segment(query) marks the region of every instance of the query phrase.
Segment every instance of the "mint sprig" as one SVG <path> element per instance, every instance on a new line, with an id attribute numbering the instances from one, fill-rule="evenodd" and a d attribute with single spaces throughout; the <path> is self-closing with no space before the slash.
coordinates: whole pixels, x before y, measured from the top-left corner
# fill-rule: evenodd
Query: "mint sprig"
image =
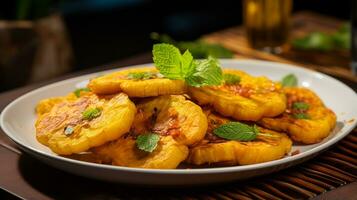
<path id="1" fill-rule="evenodd" d="M 195 65 L 194 72 L 187 77 L 185 79 L 188 84 L 195 87 L 208 86 L 219 85 L 221 84 L 223 79 L 222 72 L 222 71 L 216 59 L 212 57 L 207 58 L 209 59 L 195 61 Z"/>
<path id="2" fill-rule="evenodd" d="M 184 75 L 184 77 L 188 77 L 190 75 L 194 73 L 195 69 L 195 65 L 193 57 L 189 50 L 186 50 L 182 56 L 182 71 Z"/>
<path id="3" fill-rule="evenodd" d="M 250 126 L 246 124 L 238 122 L 230 122 L 225 124 L 224 124 L 213 130 L 213 133 L 218 136 L 225 139 L 232 140 L 246 141 L 250 141 L 255 139 L 259 133 L 259 131 L 256 125 L 252 126 Z"/>
<path id="4" fill-rule="evenodd" d="M 294 108 L 292 109 L 303 110 L 308 110 L 310 106 L 310 105 L 304 102 L 294 102 L 292 106 Z"/>
<path id="5" fill-rule="evenodd" d="M 159 70 L 161 74 L 170 79 L 184 79 L 187 74 L 191 71 L 193 71 L 194 70 L 190 69 L 193 59 L 192 55 L 187 50 L 182 56 L 179 50 L 175 46 L 168 44 L 155 44 L 153 47 L 153 60 L 157 69 Z"/>
<path id="6" fill-rule="evenodd" d="M 283 87 L 293 87 L 297 86 L 298 82 L 298 81 L 297 77 L 293 74 L 289 74 L 285 76 L 282 79 L 281 83 Z"/>
<path id="7" fill-rule="evenodd" d="M 92 91 L 88 88 L 80 88 L 76 89 L 73 93 L 74 93 L 76 97 L 80 97 L 81 92 L 88 92 Z"/>
<path id="8" fill-rule="evenodd" d="M 160 136 L 158 134 L 152 133 L 146 133 L 148 134 L 143 134 L 138 136 L 136 140 L 136 145 L 138 149 L 148 152 L 152 152 L 156 149 L 158 141 L 160 140 Z"/>
<path id="9" fill-rule="evenodd" d="M 100 116 L 101 114 L 101 109 L 97 108 L 87 108 L 82 114 L 82 118 L 85 120 L 91 120 Z"/>
<path id="10" fill-rule="evenodd" d="M 179 80 L 185 80 L 187 84 L 196 87 L 214 85 L 220 85 L 223 79 L 222 75 L 222 71 L 217 60 L 212 57 L 202 60 L 194 60 L 188 49 L 182 55 L 179 49 L 172 45 L 163 43 L 164 44 L 155 44 L 153 48 L 153 60 L 156 67 L 163 76 L 170 79 Z"/>

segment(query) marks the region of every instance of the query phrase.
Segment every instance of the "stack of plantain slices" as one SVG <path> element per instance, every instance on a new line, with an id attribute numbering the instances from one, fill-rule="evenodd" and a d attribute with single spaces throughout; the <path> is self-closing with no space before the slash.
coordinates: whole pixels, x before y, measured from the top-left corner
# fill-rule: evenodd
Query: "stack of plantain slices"
<path id="1" fill-rule="evenodd" d="M 293 87 L 283 88 L 280 83 L 274 82 L 265 77 L 254 77 L 242 71 L 230 69 L 221 70 L 217 61 L 211 57 L 205 60 L 194 60 L 188 50 L 182 55 L 173 45 L 159 44 L 154 46 L 154 62 L 156 67 L 130 68 L 92 79 L 86 88 L 79 89 L 63 97 L 55 97 L 40 101 L 36 109 L 38 116 L 35 126 L 37 140 L 57 154 L 80 160 L 130 167 L 160 169 L 175 169 L 183 164 L 192 166 L 243 165 L 265 162 L 282 158 L 291 151 L 292 140 L 306 143 L 315 143 L 327 136 L 335 124 L 336 118 L 333 112 L 325 107 L 317 95 L 307 89 Z M 298 103 L 301 107 L 295 108 Z"/>
<path id="2" fill-rule="evenodd" d="M 312 91 L 306 88 L 290 87 L 284 88 L 284 92 L 287 97 L 287 108 L 280 116 L 273 118 L 264 117 L 257 123 L 267 128 L 288 133 L 292 140 L 304 144 L 312 144 L 320 142 L 323 139 L 327 137 L 336 125 L 336 116 L 334 112 L 325 106 L 320 98 Z"/>

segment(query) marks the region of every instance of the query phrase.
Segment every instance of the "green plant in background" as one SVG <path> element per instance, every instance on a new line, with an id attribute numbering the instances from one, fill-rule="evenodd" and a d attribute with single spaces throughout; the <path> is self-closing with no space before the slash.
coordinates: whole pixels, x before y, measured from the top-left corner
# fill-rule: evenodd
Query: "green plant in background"
<path id="1" fill-rule="evenodd" d="M 337 32 L 332 35 L 332 38 L 336 47 L 341 48 L 348 49 L 350 48 L 351 40 L 351 29 L 350 24 L 347 24 L 347 23 L 340 27 L 340 28 Z"/>
<path id="2" fill-rule="evenodd" d="M 48 16 L 51 12 L 55 4 L 61 2 L 58 0 L 17 0 L 16 2 L 16 6 L 15 19 L 20 20 L 26 20 L 37 19 Z"/>
<path id="3" fill-rule="evenodd" d="M 234 57 L 232 52 L 221 45 L 217 44 L 210 44 L 205 42 L 201 40 L 189 41 L 177 41 L 173 39 L 169 36 L 165 34 L 159 34 L 154 32 L 150 34 L 152 40 L 162 43 L 166 43 L 171 44 L 175 46 L 180 49 L 181 53 L 187 50 L 189 50 L 194 58 L 207 58 L 210 56 L 217 58 L 230 58 Z"/>
<path id="4" fill-rule="evenodd" d="M 294 48 L 302 50 L 309 50 L 328 51 L 342 49 L 348 49 L 350 48 L 351 30 L 350 25 L 346 23 L 345 23 L 335 32 L 331 34 L 329 34 L 321 32 L 315 32 L 311 33 L 304 37 L 293 40 L 292 45 Z"/>

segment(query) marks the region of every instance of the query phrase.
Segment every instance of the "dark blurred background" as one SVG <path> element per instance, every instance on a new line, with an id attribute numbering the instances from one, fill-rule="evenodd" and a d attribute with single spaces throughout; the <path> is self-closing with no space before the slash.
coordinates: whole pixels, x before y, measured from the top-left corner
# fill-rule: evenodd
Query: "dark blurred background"
<path id="1" fill-rule="evenodd" d="M 191 40 L 196 39 L 202 35 L 225 28 L 242 24 L 242 8 L 241 1 L 233 0 L 207 1 L 187 1 L 179 0 L 161 1 L 139 0 L 87 0 L 55 1 L 43 0 L 41 5 L 50 8 L 47 13 L 61 13 L 69 37 L 69 41 L 73 51 L 73 58 L 70 71 L 81 70 L 110 63 L 142 53 L 150 51 L 153 43 L 149 36 L 151 32 L 165 33 L 171 36 L 177 40 Z M 346 20 L 348 20 L 350 15 L 349 1 L 333 0 L 315 0 L 311 1 L 303 0 L 294 0 L 293 12 L 297 12 L 303 10 L 308 10 L 335 17 Z M 26 1 L 3 1 L 0 7 L 0 20 L 13 20 L 18 18 L 19 5 Z M 1 90 L 7 90 L 27 83 L 23 82 L 16 85 L 3 86 Z M 30 19 L 41 18 L 41 15 L 37 16 L 30 12 L 25 19 Z M 42 15 L 46 15 L 47 11 L 44 11 Z M 37 6 L 33 4 L 29 6 Z"/>

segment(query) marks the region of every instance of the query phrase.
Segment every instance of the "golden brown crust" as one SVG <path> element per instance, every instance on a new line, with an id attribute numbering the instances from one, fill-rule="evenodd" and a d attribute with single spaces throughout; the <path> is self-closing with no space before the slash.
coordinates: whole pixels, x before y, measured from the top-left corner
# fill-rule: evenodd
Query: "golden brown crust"
<path id="1" fill-rule="evenodd" d="M 259 128 L 259 132 L 266 134 L 258 136 L 255 140 L 246 142 L 227 140 L 213 136 L 213 129 L 222 124 L 229 122 L 230 120 L 213 113 L 206 111 L 208 119 L 209 126 L 205 139 L 195 146 L 190 149 L 190 153 L 186 161 L 188 163 L 198 165 L 206 164 L 225 163 L 236 165 L 244 165 L 265 162 L 281 158 L 290 151 L 292 144 L 291 140 L 284 134 L 261 128 Z"/>
<path id="2" fill-rule="evenodd" d="M 112 159 L 112 164 L 116 165 L 132 167 L 167 169 L 176 168 L 188 155 L 188 146 L 197 143 L 202 140 L 206 132 L 207 126 L 207 120 L 200 107 L 187 99 L 181 95 L 168 95 L 144 100 L 143 102 L 137 104 L 137 112 L 131 128 L 130 133 L 111 143 L 103 145 L 101 147 L 94 149 L 95 154 Z M 136 147 L 135 139 L 140 135 L 146 133 L 155 133 L 160 135 L 160 140 L 156 149 L 151 153 L 144 152 Z"/>
<path id="3" fill-rule="evenodd" d="M 91 80 L 88 86 L 94 93 L 101 94 L 114 94 L 120 92 L 124 92 L 130 97 L 150 97 L 162 95 L 179 94 L 184 94 L 187 88 L 185 82 L 182 80 L 172 80 L 165 78 L 158 77 L 150 79 L 144 80 L 131 80 L 126 76 L 130 73 L 134 73 L 147 72 L 156 74 L 159 71 L 152 67 L 147 67 L 143 68 L 139 68 L 124 70 L 108 74 Z"/>
<path id="4" fill-rule="evenodd" d="M 98 146 L 118 138 L 122 135 L 129 131 L 132 122 L 136 111 L 135 105 L 130 101 L 126 94 L 121 93 L 111 98 L 98 97 L 97 95 L 93 94 L 84 96 L 74 100 L 66 100 L 54 105 L 50 112 L 44 114 L 39 117 L 35 124 L 36 130 L 36 136 L 38 141 L 47 146 L 56 153 L 62 155 L 69 155 L 73 153 L 79 153 L 87 150 L 92 147 Z M 88 108 L 100 108 L 101 112 L 100 116 L 92 120 L 83 120 L 83 113 Z M 65 129 L 69 126 L 73 128 L 73 133 L 69 135 L 65 135 Z"/>
<path id="5" fill-rule="evenodd" d="M 115 141 L 110 143 L 94 149 L 95 154 L 100 156 L 106 159 L 101 160 L 110 160 L 111 164 L 120 166 L 133 167 L 143 168 L 162 169 L 174 169 L 184 160 L 185 160 L 188 154 L 188 149 L 186 145 L 180 144 L 170 136 L 166 136 L 162 137 L 158 143 L 158 145 L 153 152 L 149 153 L 139 150 L 136 146 L 136 142 L 134 138 L 130 137 L 123 137 Z"/>
<path id="6" fill-rule="evenodd" d="M 307 144 L 317 143 L 329 135 L 336 123 L 336 116 L 330 109 L 326 108 L 320 98 L 313 92 L 306 88 L 282 88 L 280 84 L 263 77 L 253 77 L 242 71 L 227 69 L 224 73 L 238 75 L 242 80 L 236 84 L 223 84 L 219 86 L 201 87 L 187 87 L 184 81 L 167 79 L 160 76 L 155 68 L 136 68 L 116 72 L 91 80 L 88 86 L 93 92 L 81 92 L 78 98 L 73 92 L 66 96 L 46 99 L 40 101 L 36 108 L 38 118 L 35 125 L 37 140 L 51 149 L 55 153 L 77 159 L 121 166 L 160 169 L 175 169 L 182 162 L 200 167 L 204 165 L 245 165 L 270 161 L 282 158 L 291 150 L 292 142 L 288 136 L 281 132 L 286 132 L 295 141 Z M 252 141 L 243 142 L 223 139 L 214 134 L 213 130 L 221 125 L 236 120 L 244 121 L 249 124 L 256 122 L 264 127 L 258 127 L 260 134 Z M 156 148 L 150 153 L 141 150 L 137 147 L 136 140 L 138 136 L 146 133 L 154 133 L 160 135 L 160 139 Z M 100 108 L 102 114 L 90 120 L 83 120 L 83 112 L 88 108 Z M 128 73 L 149 72 L 155 74 L 153 78 L 141 80 L 135 80 L 128 78 Z M 309 109 L 296 109 L 293 105 L 297 102 L 309 104 Z M 299 119 L 292 117 L 297 114 L 309 115 L 309 119 Z M 65 135 L 65 131 L 68 126 L 73 127 L 73 133 Z M 148 98 L 135 98 L 136 107 L 128 97 L 150 97 Z M 186 98 L 191 98 L 201 105 L 205 106 L 203 112 L 201 107 Z"/>
<path id="7" fill-rule="evenodd" d="M 293 87 L 284 89 L 288 99 L 288 107 L 285 112 L 281 115 L 277 117 L 273 118 L 264 118 L 258 122 L 265 127 L 273 130 L 287 132 L 292 139 L 297 142 L 301 142 L 305 144 L 313 144 L 319 142 L 330 134 L 331 130 L 333 130 L 336 124 L 336 116 L 333 111 L 325 107 L 322 101 L 315 93 L 310 90 L 306 88 L 294 88 Z M 294 114 L 299 111 L 293 110 L 292 105 L 296 102 L 303 102 L 309 104 L 309 109 L 305 111 L 308 117 L 309 115 L 309 119 L 298 119 L 294 118 Z"/>
<path id="8" fill-rule="evenodd" d="M 157 133 L 163 136 L 170 135 L 181 144 L 190 145 L 197 143 L 204 137 L 207 129 L 207 119 L 199 106 L 188 100 L 187 101 L 183 95 L 166 95 L 147 100 L 136 105 L 138 110 L 130 132 L 140 134 L 148 132 L 152 132 Z"/>
<path id="9" fill-rule="evenodd" d="M 224 70 L 224 73 L 238 75 L 241 79 L 240 83 L 236 85 L 226 85 L 196 88 L 197 87 L 189 87 L 190 96 L 194 99 L 201 105 L 212 105 L 216 111 L 225 116 L 232 117 L 237 120 L 257 121 L 263 117 L 270 117 L 277 116 L 285 110 L 286 106 L 286 98 L 281 90 L 281 86 L 264 77 L 253 77 L 239 70 Z"/>

